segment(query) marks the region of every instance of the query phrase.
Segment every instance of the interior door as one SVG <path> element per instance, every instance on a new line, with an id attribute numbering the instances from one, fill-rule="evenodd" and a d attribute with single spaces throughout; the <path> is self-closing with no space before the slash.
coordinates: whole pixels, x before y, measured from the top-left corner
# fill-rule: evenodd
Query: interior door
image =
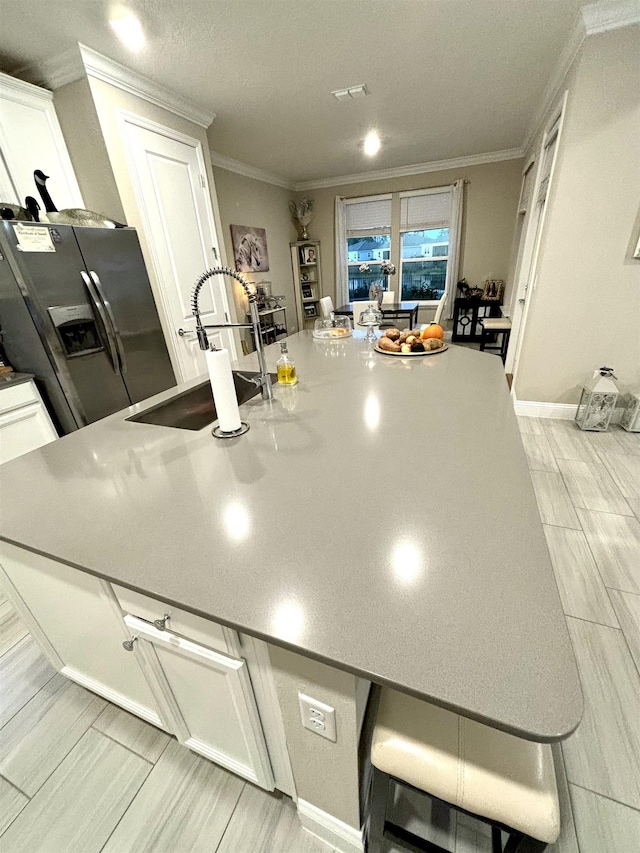
<path id="1" fill-rule="evenodd" d="M 122 121 L 133 169 L 134 184 L 140 208 L 146 221 L 145 233 L 151 245 L 154 267 L 161 293 L 162 304 L 183 382 L 207 372 L 203 353 L 198 347 L 190 298 L 195 283 L 204 270 L 220 264 L 220 253 L 206 181 L 201 145 L 198 141 L 124 113 Z M 230 320 L 224 280 L 217 277 L 208 281 L 201 291 L 200 306 L 203 323 L 224 324 Z M 219 346 L 226 346 L 236 358 L 234 338 L 231 331 L 210 332 L 210 338 Z"/>
<path id="2" fill-rule="evenodd" d="M 532 216 L 527 216 L 526 233 L 520 237 L 523 241 L 523 256 L 517 268 L 516 290 L 511 312 L 512 328 L 505 366 L 507 372 L 513 374 L 512 393 L 515 393 L 516 375 L 525 332 L 528 313 L 533 293 L 537 283 L 537 267 L 548 197 L 553 178 L 567 97 L 565 93 L 561 110 L 544 134 L 539 158 L 540 166 L 536 182 L 535 199 L 530 202 Z"/>

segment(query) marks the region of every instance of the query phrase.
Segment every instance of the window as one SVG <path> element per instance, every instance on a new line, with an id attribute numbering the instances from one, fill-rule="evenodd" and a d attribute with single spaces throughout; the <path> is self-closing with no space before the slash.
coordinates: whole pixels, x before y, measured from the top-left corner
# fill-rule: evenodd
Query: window
<path id="1" fill-rule="evenodd" d="M 445 291 L 449 253 L 452 194 L 450 187 L 401 193 L 395 196 L 397 205 L 392 223 L 392 194 L 345 200 L 346 243 L 349 301 L 367 299 L 372 283 L 380 282 L 385 289 L 395 290 L 397 298 L 428 303 L 438 301 Z M 397 278 L 382 275 L 380 265 L 385 260 L 393 262 L 397 270 Z M 360 270 L 364 263 L 369 269 Z"/>
<path id="2" fill-rule="evenodd" d="M 436 301 L 440 299 L 445 291 L 449 241 L 449 228 L 423 230 L 403 232 L 401 236 L 401 286 L 402 300 Z"/>
<path id="3" fill-rule="evenodd" d="M 386 290 L 388 286 L 388 276 L 382 276 L 379 262 L 390 259 L 391 245 L 391 195 L 349 200 L 346 205 L 347 257 L 349 288 L 349 301 L 367 299 L 371 284 L 377 281 L 382 282 Z M 368 272 L 361 272 L 360 267 L 365 262 L 369 267 Z"/>
<path id="4" fill-rule="evenodd" d="M 400 194 L 400 253 L 401 299 L 429 302 L 438 301 L 445 292 L 449 251 L 449 225 L 451 217 L 451 191 L 447 188 Z"/>

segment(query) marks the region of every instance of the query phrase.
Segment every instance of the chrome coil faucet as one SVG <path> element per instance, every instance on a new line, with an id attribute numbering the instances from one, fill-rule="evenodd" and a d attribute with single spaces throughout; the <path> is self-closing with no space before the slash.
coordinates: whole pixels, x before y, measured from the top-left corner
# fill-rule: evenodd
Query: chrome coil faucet
<path id="1" fill-rule="evenodd" d="M 274 398 L 270 377 L 267 369 L 266 360 L 260 327 L 260 321 L 255 292 L 251 288 L 249 282 L 238 273 L 227 267 L 215 267 L 204 272 L 197 281 L 193 290 L 191 300 L 192 311 L 196 321 L 196 330 L 199 347 L 206 352 L 210 347 L 206 329 L 241 328 L 252 329 L 260 373 L 258 377 L 252 378 L 244 377 L 260 387 L 262 398 L 266 400 Z M 202 324 L 199 307 L 199 297 L 202 286 L 211 277 L 218 274 L 230 276 L 241 284 L 248 299 L 251 323 Z"/>

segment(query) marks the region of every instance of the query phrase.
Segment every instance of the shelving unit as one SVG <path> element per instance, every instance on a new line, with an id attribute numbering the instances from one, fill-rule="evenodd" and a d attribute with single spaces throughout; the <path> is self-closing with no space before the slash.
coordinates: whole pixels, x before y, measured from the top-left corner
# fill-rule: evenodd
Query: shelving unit
<path id="1" fill-rule="evenodd" d="M 285 306 L 272 309 L 264 309 L 259 311 L 262 338 L 265 345 L 275 342 L 287 336 L 288 332 Z M 275 316 L 279 314 L 283 315 L 280 318 Z M 250 314 L 246 315 L 250 320 Z"/>
<path id="2" fill-rule="evenodd" d="M 300 241 L 290 244 L 291 250 L 298 329 L 312 328 L 315 319 L 320 316 L 319 301 L 322 295 L 320 256 L 320 241 Z"/>

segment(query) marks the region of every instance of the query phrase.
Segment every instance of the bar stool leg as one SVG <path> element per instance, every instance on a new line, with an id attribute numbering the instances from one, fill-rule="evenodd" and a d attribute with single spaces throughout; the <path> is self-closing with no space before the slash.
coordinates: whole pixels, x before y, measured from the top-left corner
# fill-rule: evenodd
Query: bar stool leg
<path id="1" fill-rule="evenodd" d="M 496 826 L 492 826 L 492 853 L 503 853 L 502 842 L 501 830 Z"/>
<path id="2" fill-rule="evenodd" d="M 502 341 L 501 350 L 500 354 L 504 365 L 505 361 L 506 363 L 506 358 L 509 340 L 510 334 L 510 330 L 505 330 L 502 335 Z"/>
<path id="3" fill-rule="evenodd" d="M 384 833 L 390 776 L 372 766 L 373 775 L 369 810 L 370 814 L 367 849 L 368 853 L 384 853 L 385 848 Z"/>
<path id="4" fill-rule="evenodd" d="M 480 348 L 479 346 L 480 351 L 484 351 L 487 340 L 487 331 L 483 326 L 481 334 Z"/>
<path id="5" fill-rule="evenodd" d="M 514 833 L 509 839 L 504 849 L 504 853 L 543 853 L 547 847 L 546 843 L 519 833 Z"/>

